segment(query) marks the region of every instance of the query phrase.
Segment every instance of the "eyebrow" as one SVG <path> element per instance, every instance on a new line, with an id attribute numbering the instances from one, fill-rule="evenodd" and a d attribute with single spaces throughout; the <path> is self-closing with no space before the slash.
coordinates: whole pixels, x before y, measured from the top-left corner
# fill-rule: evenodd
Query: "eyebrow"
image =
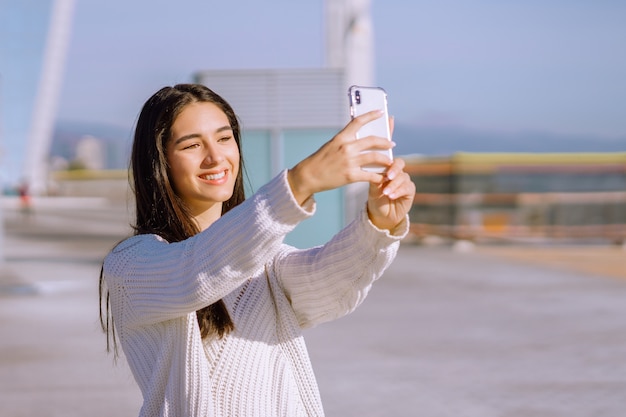
<path id="1" fill-rule="evenodd" d="M 202 136 L 198 133 L 194 133 L 186 135 L 185 135 L 179 138 L 174 141 L 174 145 L 176 145 L 186 140 L 192 139 Z M 217 134 L 226 131 L 231 131 L 233 130 L 231 126 L 230 125 L 226 125 L 219 128 L 214 132 Z"/>

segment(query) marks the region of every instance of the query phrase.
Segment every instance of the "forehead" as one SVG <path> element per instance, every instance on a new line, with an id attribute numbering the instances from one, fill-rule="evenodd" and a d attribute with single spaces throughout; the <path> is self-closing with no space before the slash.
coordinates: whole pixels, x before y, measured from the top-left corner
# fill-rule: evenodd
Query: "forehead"
<path id="1" fill-rule="evenodd" d="M 174 138 L 178 134 L 190 133 L 190 131 L 203 132 L 212 132 L 222 127 L 230 125 L 228 118 L 222 109 L 213 103 L 207 102 L 194 102 L 185 106 L 175 119 L 172 126 L 172 131 Z"/>

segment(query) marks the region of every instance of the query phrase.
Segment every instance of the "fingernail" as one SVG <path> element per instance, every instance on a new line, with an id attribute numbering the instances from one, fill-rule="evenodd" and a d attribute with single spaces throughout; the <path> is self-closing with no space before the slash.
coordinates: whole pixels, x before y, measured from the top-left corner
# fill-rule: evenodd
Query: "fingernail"
<path id="1" fill-rule="evenodd" d="M 396 173 L 393 171 L 391 171 L 387 173 L 387 177 L 389 180 L 393 180 L 396 176 Z"/>
<path id="2" fill-rule="evenodd" d="M 390 194 L 391 190 L 389 188 L 385 188 L 383 191 L 383 194 L 388 196 Z"/>
<path id="3" fill-rule="evenodd" d="M 391 140 L 392 148 L 396 146 L 396 144 L 393 140 L 392 142 Z"/>

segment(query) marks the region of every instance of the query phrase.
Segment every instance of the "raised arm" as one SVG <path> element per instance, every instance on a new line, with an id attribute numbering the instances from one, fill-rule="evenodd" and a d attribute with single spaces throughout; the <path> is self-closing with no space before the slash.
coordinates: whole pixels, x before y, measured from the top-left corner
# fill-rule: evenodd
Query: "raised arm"
<path id="1" fill-rule="evenodd" d="M 137 323 L 146 324 L 165 320 L 197 310 L 222 298 L 242 284 L 275 255 L 285 235 L 302 220 L 313 214 L 313 203 L 300 207 L 293 198 L 283 172 L 242 204 L 230 211 L 204 231 L 182 242 L 169 243 L 154 235 L 142 235 L 131 238 L 117 246 L 106 258 L 104 264 L 104 274 L 111 292 L 118 291 L 122 292 L 132 310 L 126 313 L 126 317 Z"/>
<path id="2" fill-rule="evenodd" d="M 408 232 L 408 215 L 415 193 L 415 186 L 404 169 L 405 164 L 403 160 L 386 161 L 387 169 L 384 175 L 366 173 L 359 168 L 364 163 L 360 152 L 375 143 L 381 146 L 380 142 L 373 141 L 364 148 L 357 146 L 363 139 L 355 140 L 353 128 L 358 128 L 361 122 L 371 119 L 366 118 L 349 125 L 337 138 L 337 144 L 330 143 L 327 155 L 330 159 L 334 153 L 346 152 L 349 156 L 353 152 L 360 153 L 352 158 L 354 166 L 349 164 L 340 173 L 349 178 L 366 178 L 370 183 L 366 208 L 357 219 L 323 246 L 307 250 L 285 250 L 274 265 L 273 271 L 292 305 L 301 326 L 307 327 L 342 316 L 354 310 L 366 296 L 372 283 L 379 278 L 394 258 L 401 238 Z M 302 162 L 303 170 L 317 166 L 306 160 Z"/>
<path id="3" fill-rule="evenodd" d="M 364 210 L 355 220 L 322 246 L 304 250 L 299 250 L 284 246 L 271 269 L 292 307 L 301 327 L 309 327 L 341 317 L 351 312 L 363 301 L 372 285 L 384 272 L 395 257 L 401 239 L 406 235 L 408 228 L 408 220 L 404 220 L 392 231 L 378 229 L 372 224 Z"/>

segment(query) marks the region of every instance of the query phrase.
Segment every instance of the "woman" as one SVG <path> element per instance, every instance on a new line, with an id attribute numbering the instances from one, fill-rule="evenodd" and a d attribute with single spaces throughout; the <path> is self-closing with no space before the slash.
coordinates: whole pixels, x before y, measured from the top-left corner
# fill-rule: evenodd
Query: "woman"
<path id="1" fill-rule="evenodd" d="M 239 123 L 229 103 L 204 86 L 188 84 L 162 88 L 145 103 L 137 123 L 131 158 L 133 185 L 136 201 L 135 235 L 117 245 L 105 258 L 100 282 L 101 296 L 106 290 L 111 309 L 101 320 L 108 335 L 117 336 L 144 398 L 140 416 L 319 416 L 324 414 L 301 329 L 343 316 L 353 310 L 363 300 L 371 285 L 391 262 L 409 225 L 407 215 L 415 190 L 400 160 L 392 161 L 377 152 L 361 152 L 371 148 L 386 149 L 394 145 L 388 139 L 372 137 L 354 140 L 359 127 L 381 115 L 375 111 L 355 119 L 315 153 L 273 179 L 244 202 Z M 301 251 L 282 243 L 284 236 L 301 221 L 313 215 L 315 208 L 313 194 L 362 180 L 371 183 L 367 204 L 358 218 L 323 246 Z M 386 175 L 362 171 L 360 167 L 374 162 L 388 166 Z"/>

